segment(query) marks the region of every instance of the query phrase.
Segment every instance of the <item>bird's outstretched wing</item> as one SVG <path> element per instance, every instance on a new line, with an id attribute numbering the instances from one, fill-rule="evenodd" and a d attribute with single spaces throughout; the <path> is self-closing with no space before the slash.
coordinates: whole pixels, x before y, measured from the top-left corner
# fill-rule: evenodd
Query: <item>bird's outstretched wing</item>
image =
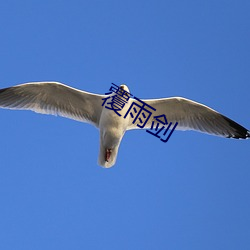
<path id="1" fill-rule="evenodd" d="M 147 122 L 144 128 L 146 129 L 150 128 L 155 116 L 165 114 L 167 121 L 173 123 L 178 122 L 176 129 L 179 130 L 194 130 L 206 133 L 229 138 L 240 138 L 245 139 L 250 137 L 250 132 L 245 128 L 232 120 L 212 109 L 204 105 L 194 101 L 180 97 L 172 97 L 174 98 L 152 99 L 142 99 L 142 101 L 156 109 L 156 111 L 148 110 L 153 112 L 150 118 Z M 136 123 L 133 124 L 133 119 L 134 118 L 130 117 L 130 123 L 127 129 L 136 129 L 138 128 Z M 138 103 L 138 101 L 132 100 Z"/>
<path id="2" fill-rule="evenodd" d="M 78 90 L 57 82 L 33 82 L 31 83 L 27 83 L 8 88 L 0 89 L 0 108 L 27 110 L 31 110 L 40 113 L 45 114 L 58 115 L 72 119 L 93 124 L 98 127 L 102 108 L 102 100 L 103 96 Z"/>

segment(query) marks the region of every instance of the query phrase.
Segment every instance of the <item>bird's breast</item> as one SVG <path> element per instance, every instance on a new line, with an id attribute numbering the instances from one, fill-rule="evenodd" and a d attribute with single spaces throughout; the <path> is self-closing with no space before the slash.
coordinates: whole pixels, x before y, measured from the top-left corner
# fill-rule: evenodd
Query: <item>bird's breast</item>
<path id="1" fill-rule="evenodd" d="M 107 139 L 107 137 L 120 138 L 122 137 L 125 132 L 128 125 L 128 119 L 124 119 L 123 115 L 119 116 L 120 115 L 116 114 L 114 110 L 110 110 L 106 108 L 103 108 L 100 120 L 99 126 L 101 134 Z"/>

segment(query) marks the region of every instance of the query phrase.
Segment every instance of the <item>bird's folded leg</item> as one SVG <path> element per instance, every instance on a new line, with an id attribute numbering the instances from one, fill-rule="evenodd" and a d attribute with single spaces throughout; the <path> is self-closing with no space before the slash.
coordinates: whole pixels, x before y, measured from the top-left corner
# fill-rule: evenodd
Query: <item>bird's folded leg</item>
<path id="1" fill-rule="evenodd" d="M 110 158 L 112 151 L 111 149 L 106 149 L 105 156 L 105 161 L 108 162 Z"/>

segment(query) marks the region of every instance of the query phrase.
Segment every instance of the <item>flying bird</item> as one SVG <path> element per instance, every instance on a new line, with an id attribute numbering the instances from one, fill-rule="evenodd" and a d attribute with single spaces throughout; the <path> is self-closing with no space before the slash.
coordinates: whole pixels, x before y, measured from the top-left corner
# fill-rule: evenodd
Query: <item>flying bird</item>
<path id="1" fill-rule="evenodd" d="M 113 110 L 106 108 L 103 103 L 107 95 L 94 94 L 76 89 L 58 82 L 34 82 L 17 85 L 9 88 L 0 89 L 0 108 L 23 110 L 31 110 L 39 113 L 46 114 L 57 115 L 83 122 L 91 123 L 100 130 L 100 147 L 99 151 L 98 164 L 106 168 L 112 167 L 116 162 L 119 146 L 124 135 L 127 130 L 139 129 L 132 116 L 128 115 L 124 118 L 126 110 L 121 109 L 120 116 Z M 168 120 L 172 122 L 178 122 L 177 130 L 193 130 L 214 135 L 228 138 L 245 139 L 250 137 L 250 131 L 232 120 L 212 109 L 200 103 L 181 97 L 170 97 L 172 98 L 150 99 L 142 99 L 142 101 L 155 109 L 154 115 L 160 115 L 165 114 Z M 144 129 L 150 129 L 154 116 L 150 116 L 145 124 Z M 130 106 L 133 102 L 138 104 L 138 100 L 129 97 L 126 105 Z M 118 87 L 123 90 L 128 94 L 130 92 L 127 86 L 123 84 Z M 110 93 L 111 98 L 116 93 Z"/>

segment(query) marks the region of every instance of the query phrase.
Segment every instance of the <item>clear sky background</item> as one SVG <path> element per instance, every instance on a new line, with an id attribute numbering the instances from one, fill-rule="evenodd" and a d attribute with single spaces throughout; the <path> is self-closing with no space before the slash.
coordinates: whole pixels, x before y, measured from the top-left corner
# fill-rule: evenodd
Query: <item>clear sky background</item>
<path id="1" fill-rule="evenodd" d="M 143 130 L 129 131 L 125 136 L 120 147 L 117 163 L 112 169 L 103 169 L 97 165 L 99 142 L 99 131 L 90 125 L 59 117 L 41 115 L 28 111 L 0 110 L 1 131 L 0 150 L 0 249 L 9 250 L 75 249 L 148 249 L 171 250 L 250 249 L 250 141 L 227 139 L 194 132 L 174 132 L 168 143 L 163 143 Z M 58 81 L 89 92 L 104 94 L 111 87 L 111 82 L 127 84 L 133 94 L 140 98 L 153 98 L 181 96 L 206 104 L 250 129 L 249 96 L 250 77 L 249 73 L 250 65 L 250 0 L 170 1 L 110 1 L 60 1 L 46 0 L 40 1 L 14 0 L 0 2 L 0 88 L 32 81 Z"/>

